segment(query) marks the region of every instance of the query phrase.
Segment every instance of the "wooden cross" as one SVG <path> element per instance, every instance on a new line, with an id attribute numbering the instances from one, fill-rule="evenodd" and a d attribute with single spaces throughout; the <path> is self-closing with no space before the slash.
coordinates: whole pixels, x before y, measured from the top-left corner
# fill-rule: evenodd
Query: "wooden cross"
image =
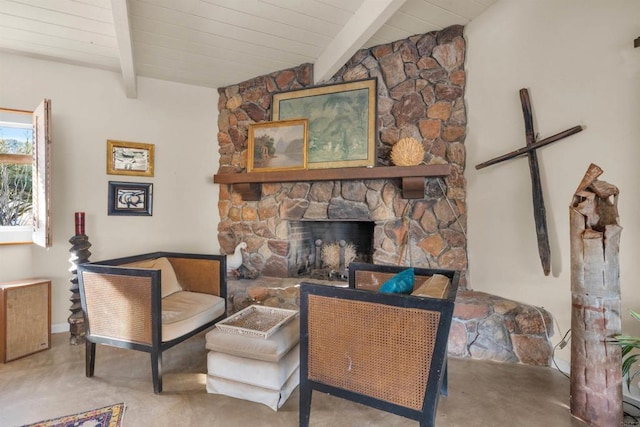
<path id="1" fill-rule="evenodd" d="M 528 156 L 532 187 L 534 215 L 538 245 L 538 249 L 545 277 L 550 274 L 550 251 L 546 219 L 546 213 L 544 203 L 538 163 L 536 149 L 579 132 L 583 129 L 581 126 L 576 126 L 537 142 L 534 130 L 532 113 L 528 90 L 524 88 L 520 90 L 520 96 L 524 118 L 526 139 L 526 146 L 517 150 L 476 165 L 477 170 L 503 161 L 521 156 L 525 154 Z"/>

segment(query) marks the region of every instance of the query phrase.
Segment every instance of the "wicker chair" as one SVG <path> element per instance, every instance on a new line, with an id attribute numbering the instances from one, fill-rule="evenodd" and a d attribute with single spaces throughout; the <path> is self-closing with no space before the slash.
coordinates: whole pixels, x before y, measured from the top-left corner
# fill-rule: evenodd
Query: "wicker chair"
<path id="1" fill-rule="evenodd" d="M 94 376 L 96 343 L 149 352 L 151 356 L 153 386 L 155 393 L 162 393 L 162 352 L 210 327 L 226 316 L 226 257 L 222 255 L 208 255 L 157 252 L 146 254 L 78 265 L 78 279 L 82 308 L 85 320 L 86 342 L 86 377 Z"/>
<path id="2" fill-rule="evenodd" d="M 435 414 L 440 393 L 446 394 L 446 367 L 447 343 L 459 278 L 459 271 L 416 269 L 416 276 L 430 276 L 436 273 L 448 276 L 451 285 L 443 298 L 434 298 L 374 292 L 384 281 L 381 277 L 390 276 L 404 268 L 352 263 L 349 267 L 349 289 L 308 283 L 301 283 L 301 321 L 300 426 L 309 426 L 312 390 L 316 390 L 419 421 L 422 427 L 435 426 Z M 371 283 L 371 273 L 383 275 Z M 359 287 L 369 288 L 373 290 L 353 289 Z M 358 283 L 359 278 L 366 283 Z"/>

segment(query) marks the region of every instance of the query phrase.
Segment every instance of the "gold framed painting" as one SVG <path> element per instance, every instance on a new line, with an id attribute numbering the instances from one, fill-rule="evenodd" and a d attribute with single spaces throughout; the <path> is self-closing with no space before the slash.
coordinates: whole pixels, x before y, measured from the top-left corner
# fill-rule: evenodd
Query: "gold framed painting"
<path id="1" fill-rule="evenodd" d="M 306 169 L 307 163 L 308 119 L 296 119 L 258 123 L 249 125 L 247 157 L 247 172 L 258 172 L 300 170 Z"/>
<path id="2" fill-rule="evenodd" d="M 274 94 L 272 100 L 272 120 L 305 118 L 309 120 L 308 143 L 308 169 L 351 167 L 373 167 L 376 162 L 376 111 L 377 79 L 364 80 L 320 86 Z"/>
<path id="3" fill-rule="evenodd" d="M 116 175 L 143 176 L 154 176 L 154 145 L 150 144 L 112 140 L 107 140 L 107 174 Z"/>

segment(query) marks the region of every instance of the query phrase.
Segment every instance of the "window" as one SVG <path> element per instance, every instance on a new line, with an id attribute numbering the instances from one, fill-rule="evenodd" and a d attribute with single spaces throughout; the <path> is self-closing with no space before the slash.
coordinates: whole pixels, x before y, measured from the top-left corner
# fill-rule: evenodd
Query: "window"
<path id="1" fill-rule="evenodd" d="M 2 241 L 13 243 L 31 241 L 32 207 L 33 203 L 32 186 L 33 129 L 31 112 L 0 111 L 0 225 L 2 233 Z"/>
<path id="2" fill-rule="evenodd" d="M 50 140 L 49 136 L 50 100 L 45 100 L 34 112 L 4 109 L 0 109 L 0 244 L 35 243 L 44 247 L 51 246 L 49 203 L 50 191 Z"/>

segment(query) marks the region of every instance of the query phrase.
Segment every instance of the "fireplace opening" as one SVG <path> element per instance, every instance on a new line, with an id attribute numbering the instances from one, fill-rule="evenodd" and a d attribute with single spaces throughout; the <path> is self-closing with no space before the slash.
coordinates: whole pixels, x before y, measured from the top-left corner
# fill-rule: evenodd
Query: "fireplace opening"
<path id="1" fill-rule="evenodd" d="M 373 256 L 373 239 L 375 223 L 370 221 L 318 221 L 303 220 L 290 222 L 289 237 L 290 244 L 289 261 L 289 277 L 308 276 L 319 279 L 340 280 L 347 280 L 347 266 L 351 261 L 366 262 L 372 262 Z"/>

